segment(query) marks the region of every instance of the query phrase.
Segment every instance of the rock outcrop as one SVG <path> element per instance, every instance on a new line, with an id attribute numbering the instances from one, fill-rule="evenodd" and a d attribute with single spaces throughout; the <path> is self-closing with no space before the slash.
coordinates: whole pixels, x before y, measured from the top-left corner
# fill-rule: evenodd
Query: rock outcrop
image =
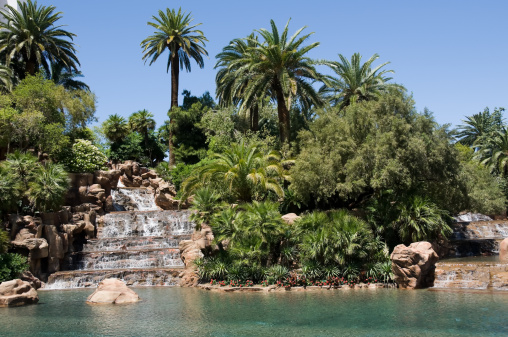
<path id="1" fill-rule="evenodd" d="M 499 245 L 499 256 L 500 262 L 503 262 L 508 263 L 508 238 L 505 238 Z"/>
<path id="2" fill-rule="evenodd" d="M 301 217 L 294 213 L 290 213 L 283 215 L 282 218 L 283 221 L 290 225 L 294 224 L 294 222 L 301 218 Z"/>
<path id="3" fill-rule="evenodd" d="M 30 284 L 29 282 L 23 281 L 19 279 L 13 280 L 0 283 L 0 307 L 7 307 L 20 306 L 30 304 L 36 304 L 39 300 L 37 292 Z"/>
<path id="4" fill-rule="evenodd" d="M 184 287 L 193 287 L 198 285 L 199 281 L 199 277 L 197 273 L 197 268 L 194 263 L 195 260 L 204 256 L 202 252 L 200 247 L 196 241 L 190 240 L 184 240 L 179 243 L 180 254 L 183 261 L 185 265 L 185 269 L 180 275 L 180 285 Z"/>
<path id="5" fill-rule="evenodd" d="M 395 276 L 395 281 L 400 288 L 409 289 L 419 289 L 433 286 L 435 274 L 435 265 L 439 258 L 437 254 L 432 248 L 432 244 L 426 241 L 413 243 L 408 247 L 402 244 L 395 247 L 391 255 L 392 265 L 392 270 Z"/>
<path id="6" fill-rule="evenodd" d="M 140 301 L 139 296 L 132 290 L 122 281 L 118 279 L 114 278 L 110 278 L 104 280 L 100 282 L 96 290 L 87 299 L 87 303 L 94 304 L 113 304 L 134 303 Z"/>

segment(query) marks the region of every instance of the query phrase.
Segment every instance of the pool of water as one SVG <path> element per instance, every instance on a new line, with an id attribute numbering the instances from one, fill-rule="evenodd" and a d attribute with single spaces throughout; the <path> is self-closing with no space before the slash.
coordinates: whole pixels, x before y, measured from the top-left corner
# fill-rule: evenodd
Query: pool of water
<path id="1" fill-rule="evenodd" d="M 127 305 L 88 305 L 84 302 L 92 290 L 52 291 L 39 292 L 40 304 L 15 308 L 0 308 L 0 336 L 255 336 L 457 336 L 508 336 L 508 323 L 506 319 L 508 296 L 490 293 L 451 293 L 422 290 L 416 291 L 403 291 L 390 289 L 301 292 L 259 293 L 213 293 L 201 290 L 175 287 L 171 288 L 140 288 L 134 289 L 144 301 Z"/>
<path id="2" fill-rule="evenodd" d="M 479 263 L 483 264 L 488 263 L 500 263 L 499 256 L 497 255 L 493 255 L 491 256 L 481 256 L 461 257 L 446 258 L 438 261 L 440 262 L 438 263 Z"/>

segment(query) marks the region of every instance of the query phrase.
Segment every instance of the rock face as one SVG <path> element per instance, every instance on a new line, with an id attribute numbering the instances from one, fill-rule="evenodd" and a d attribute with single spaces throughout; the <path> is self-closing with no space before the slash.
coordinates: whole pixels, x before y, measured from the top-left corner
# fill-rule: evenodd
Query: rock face
<path id="1" fill-rule="evenodd" d="M 199 282 L 199 278 L 197 274 L 197 268 L 194 264 L 194 260 L 201 258 L 204 256 L 197 242 L 192 240 L 182 240 L 179 245 L 181 257 L 184 262 L 185 266 L 185 270 L 180 274 L 181 281 L 180 282 L 180 286 L 187 287 L 192 287 L 197 286 Z"/>
<path id="2" fill-rule="evenodd" d="M 431 243 L 423 241 L 424 242 L 419 242 L 413 243 L 408 247 L 402 244 L 395 247 L 391 255 L 392 265 L 392 270 L 395 276 L 395 281 L 400 288 L 409 289 L 419 289 L 433 286 L 435 274 L 435 265 L 439 258 L 437 254 L 432 248 Z"/>
<path id="3" fill-rule="evenodd" d="M 87 303 L 96 304 L 111 304 L 134 303 L 140 301 L 139 296 L 132 290 L 128 288 L 126 284 L 122 281 L 118 279 L 114 278 L 110 278 L 104 280 L 100 282 L 98 287 L 93 294 L 90 295 L 87 300 Z"/>
<path id="4" fill-rule="evenodd" d="M 506 238 L 500 243 L 499 248 L 499 256 L 500 262 L 503 262 L 508 263 L 508 238 Z"/>
<path id="5" fill-rule="evenodd" d="M 288 224 L 290 225 L 294 224 L 295 221 L 301 218 L 301 217 L 294 213 L 289 213 L 282 216 L 282 220 Z"/>
<path id="6" fill-rule="evenodd" d="M 0 307 L 5 307 L 20 306 L 28 304 L 36 304 L 39 300 L 36 290 L 27 282 L 18 279 L 10 281 L 4 282 L 0 284 Z"/>

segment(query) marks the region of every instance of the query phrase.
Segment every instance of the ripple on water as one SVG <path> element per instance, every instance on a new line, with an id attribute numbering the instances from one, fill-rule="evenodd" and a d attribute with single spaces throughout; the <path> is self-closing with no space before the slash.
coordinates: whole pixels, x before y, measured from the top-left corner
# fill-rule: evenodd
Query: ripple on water
<path id="1" fill-rule="evenodd" d="M 142 302 L 130 305 L 88 305 L 84 302 L 92 290 L 53 291 L 40 292 L 41 304 L 17 308 L 0 309 L 0 336 L 175 336 L 261 336 L 265 335 L 284 336 L 328 336 L 332 335 L 351 336 L 365 335 L 374 336 L 441 336 L 445 335 L 482 336 L 508 336 L 508 326 L 505 319 L 508 296 L 489 294 L 454 293 L 422 291 L 364 290 L 308 292 L 256 293 L 212 293 L 197 289 L 175 288 L 136 288 L 136 292 L 141 296 Z"/>

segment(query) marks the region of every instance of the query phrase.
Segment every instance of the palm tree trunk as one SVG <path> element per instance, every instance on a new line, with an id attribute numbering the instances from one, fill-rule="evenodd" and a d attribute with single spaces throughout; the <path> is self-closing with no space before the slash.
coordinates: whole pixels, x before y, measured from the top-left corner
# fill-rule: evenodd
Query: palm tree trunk
<path id="1" fill-rule="evenodd" d="M 288 143 L 289 145 L 290 124 L 289 111 L 285 101 L 283 90 L 278 78 L 275 78 L 274 85 L 274 90 L 276 94 L 278 115 L 279 123 L 279 127 L 280 139 L 281 143 Z"/>
<path id="2" fill-rule="evenodd" d="M 178 107 L 178 95 L 179 87 L 178 89 L 179 81 L 179 61 L 178 50 L 170 57 L 172 58 L 171 63 L 171 109 Z M 170 127 L 169 134 L 169 140 L 168 144 L 169 150 L 169 165 L 173 167 L 176 163 L 174 150 L 173 137 L 173 133 Z M 170 125 L 173 124 L 173 119 L 170 119 Z"/>
<path id="3" fill-rule="evenodd" d="M 256 132 L 259 130 L 259 107 L 257 103 L 251 108 L 250 107 L 251 131 Z"/>
<path id="4" fill-rule="evenodd" d="M 27 73 L 32 76 L 35 75 L 37 68 L 36 70 L 37 64 L 37 60 L 34 54 L 32 54 L 32 56 L 27 60 L 26 65 L 26 73 Z"/>

